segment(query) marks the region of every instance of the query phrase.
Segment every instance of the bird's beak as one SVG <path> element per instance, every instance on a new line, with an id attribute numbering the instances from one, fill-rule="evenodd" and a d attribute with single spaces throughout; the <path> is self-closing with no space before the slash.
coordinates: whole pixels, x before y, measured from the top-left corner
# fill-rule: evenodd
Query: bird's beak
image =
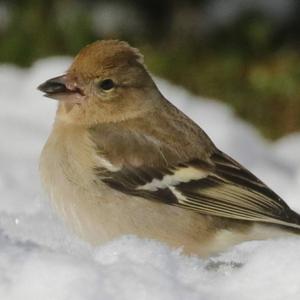
<path id="1" fill-rule="evenodd" d="M 70 102 L 75 103 L 80 103 L 84 100 L 85 96 L 83 92 L 79 87 L 76 81 L 72 80 L 73 79 L 68 78 L 68 75 L 63 75 L 48 80 L 38 86 L 38 90 L 44 92 L 46 97 L 52 98 L 57 100 Z"/>

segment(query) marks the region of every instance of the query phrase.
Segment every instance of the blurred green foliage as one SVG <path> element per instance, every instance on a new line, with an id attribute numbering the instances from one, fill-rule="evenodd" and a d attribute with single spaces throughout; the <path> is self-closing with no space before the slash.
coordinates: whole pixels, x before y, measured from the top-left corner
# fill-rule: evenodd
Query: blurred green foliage
<path id="1" fill-rule="evenodd" d="M 5 22 L 0 20 L 0 62 L 16 63 L 21 66 L 29 66 L 37 59 L 51 55 L 74 55 L 84 45 L 97 39 L 106 38 L 126 39 L 135 46 L 140 48 L 145 55 L 146 62 L 152 72 L 188 88 L 194 93 L 222 100 L 230 104 L 240 116 L 256 125 L 266 137 L 274 139 L 286 134 L 300 129 L 300 84 L 299 24 L 296 10 L 295 18 L 283 26 L 276 28 L 268 18 L 256 12 L 241 14 L 235 21 L 206 34 L 193 35 L 190 30 L 180 30 L 181 23 L 174 26 L 172 19 L 176 13 L 190 10 L 183 10 L 179 1 L 155 1 L 144 3 L 137 1 L 116 1 L 131 10 L 135 8 L 144 24 L 133 33 L 122 28 L 107 33 L 95 30 L 93 11 L 97 3 L 111 3 L 107 1 L 93 1 L 57 0 L 47 1 L 29 0 L 0 1 L 0 7 L 7 9 L 10 18 Z M 183 6 L 200 7 L 210 1 L 188 1 Z M 188 12 L 185 17 L 181 17 L 181 22 L 189 18 Z"/>
<path id="2" fill-rule="evenodd" d="M 89 16 L 85 11 L 80 9 L 80 6 L 70 8 L 71 1 L 44 1 L 34 0 L 16 1 L 6 1 L 11 13 L 9 22 L 5 31 L 0 34 L 0 60 L 3 62 L 10 62 L 15 63 L 21 66 L 29 66 L 37 59 L 51 55 L 76 53 L 82 46 L 95 38 L 91 31 L 91 21 Z"/>

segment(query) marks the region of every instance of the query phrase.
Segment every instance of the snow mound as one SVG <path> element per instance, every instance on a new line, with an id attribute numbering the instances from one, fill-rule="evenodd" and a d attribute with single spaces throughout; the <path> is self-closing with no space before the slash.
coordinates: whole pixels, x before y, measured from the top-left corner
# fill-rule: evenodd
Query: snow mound
<path id="1" fill-rule="evenodd" d="M 43 98 L 36 88 L 43 81 L 61 73 L 66 69 L 70 61 L 66 58 L 51 58 L 36 63 L 31 69 L 23 70 L 10 65 L 1 65 L 0 70 L 0 135 L 2 143 L 0 149 L 0 189 L 1 193 L 0 210 L 0 299 L 15 300 L 40 299 L 47 300 L 150 299 L 203 299 L 208 300 L 233 299 L 300 299 L 300 239 L 294 238 L 243 243 L 218 256 L 205 259 L 183 256 L 179 249 L 171 249 L 157 241 L 140 239 L 133 236 L 125 236 L 101 247 L 93 248 L 81 241 L 68 231 L 52 210 L 40 189 L 37 168 L 39 154 L 50 130 L 56 107 L 55 101 Z M 290 135 L 273 144 L 269 143 L 262 138 L 253 127 L 237 118 L 227 106 L 218 102 L 193 96 L 185 90 L 158 78 L 157 83 L 166 97 L 202 126 L 220 148 L 234 157 L 256 174 L 287 201 L 293 209 L 300 211 L 300 134 Z"/>

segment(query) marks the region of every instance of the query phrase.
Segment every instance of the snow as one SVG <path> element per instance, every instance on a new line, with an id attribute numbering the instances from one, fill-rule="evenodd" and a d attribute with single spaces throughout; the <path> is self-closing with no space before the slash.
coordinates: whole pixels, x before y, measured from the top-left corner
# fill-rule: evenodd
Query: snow
<path id="1" fill-rule="evenodd" d="M 51 58 L 36 63 L 31 69 L 25 70 L 9 65 L 0 65 L 0 136 L 1 140 L 0 155 L 0 189 L 1 193 L 0 210 L 0 299 L 13 300 L 42 299 L 46 300 L 145 299 L 169 300 L 174 299 L 203 299 L 207 300 L 228 299 L 232 300 L 239 299 L 300 299 L 300 238 L 248 242 L 241 244 L 217 256 L 205 259 L 183 256 L 179 249 L 171 249 L 157 241 L 140 239 L 133 236 L 124 236 L 105 245 L 94 248 L 81 241 L 68 230 L 52 210 L 40 187 L 37 168 L 39 154 L 50 130 L 56 107 L 55 101 L 45 98 L 36 90 L 36 86 L 45 80 L 62 73 L 71 61 L 66 58 Z M 263 139 L 253 127 L 237 118 L 227 106 L 216 101 L 198 98 L 181 88 L 172 85 L 161 79 L 157 79 L 157 83 L 167 98 L 171 100 L 202 126 L 220 148 L 233 156 L 256 174 L 285 199 L 295 210 L 300 211 L 300 134 L 294 134 L 286 137 L 275 143 L 270 143 Z"/>

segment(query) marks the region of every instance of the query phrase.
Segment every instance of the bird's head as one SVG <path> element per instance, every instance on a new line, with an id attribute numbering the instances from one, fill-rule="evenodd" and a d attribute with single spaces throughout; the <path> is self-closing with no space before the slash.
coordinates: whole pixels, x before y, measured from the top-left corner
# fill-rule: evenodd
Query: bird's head
<path id="1" fill-rule="evenodd" d="M 65 74 L 48 80 L 39 86 L 38 89 L 44 92 L 46 96 L 58 100 L 59 104 L 57 115 L 57 119 L 68 122 L 82 124 L 90 126 L 91 125 L 103 122 L 115 122 L 134 117 L 152 108 L 155 100 L 160 98 L 160 94 L 144 65 L 143 61 L 143 57 L 137 49 L 130 47 L 127 43 L 113 40 L 97 41 L 83 48 L 75 58 L 73 63 Z"/>

